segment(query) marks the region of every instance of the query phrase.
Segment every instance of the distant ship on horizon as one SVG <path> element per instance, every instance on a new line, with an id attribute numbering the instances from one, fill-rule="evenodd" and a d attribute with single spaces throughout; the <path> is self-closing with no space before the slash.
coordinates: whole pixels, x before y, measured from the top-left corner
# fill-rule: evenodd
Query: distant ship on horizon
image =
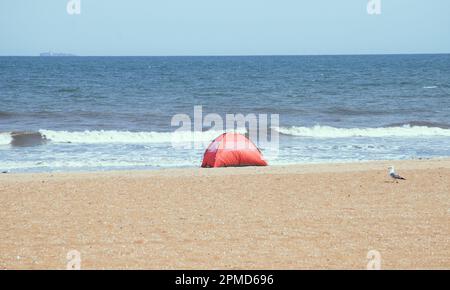
<path id="1" fill-rule="evenodd" d="M 64 57 L 71 56 L 75 56 L 77 55 L 66 53 L 62 53 L 48 52 L 44 52 L 39 54 L 41 55 L 39 56 L 44 57 Z"/>

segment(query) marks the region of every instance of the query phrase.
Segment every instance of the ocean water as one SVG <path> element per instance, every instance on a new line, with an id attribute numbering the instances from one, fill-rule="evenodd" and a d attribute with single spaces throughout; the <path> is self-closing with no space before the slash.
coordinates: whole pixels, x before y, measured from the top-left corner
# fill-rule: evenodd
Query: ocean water
<path id="1" fill-rule="evenodd" d="M 270 127 L 280 134 L 278 155 L 267 155 L 269 164 L 282 164 L 446 157 L 450 156 L 450 55 L 381 55 L 377 56 L 286 56 L 224 57 L 0 57 L 0 170 L 15 172 L 109 170 L 114 169 L 144 169 L 200 166 L 205 147 L 187 148 L 174 147 L 174 143 L 201 140 L 206 144 L 222 132 L 204 130 L 193 135 L 187 132 L 175 132 L 178 127 L 171 125 L 172 116 L 185 113 L 193 118 L 194 106 L 202 106 L 203 114 L 215 113 L 223 117 L 227 114 L 279 114 L 279 125 Z"/>

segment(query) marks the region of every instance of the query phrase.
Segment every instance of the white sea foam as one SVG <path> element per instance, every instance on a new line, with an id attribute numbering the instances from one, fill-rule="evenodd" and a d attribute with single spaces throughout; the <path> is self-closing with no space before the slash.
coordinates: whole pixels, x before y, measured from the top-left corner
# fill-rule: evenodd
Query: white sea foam
<path id="1" fill-rule="evenodd" d="M 287 135 L 303 137 L 322 138 L 340 138 L 363 137 L 371 137 L 375 138 L 390 137 L 426 137 L 441 136 L 450 137 L 450 129 L 445 129 L 436 127 L 412 126 L 407 125 L 400 127 L 365 128 L 338 128 L 327 126 L 320 126 L 318 125 L 313 127 L 285 127 L 275 128 L 279 133 Z"/>
<path id="2" fill-rule="evenodd" d="M 216 131 L 194 132 L 186 131 L 164 132 L 140 132 L 118 131 L 90 131 L 76 132 L 62 131 L 40 130 L 39 132 L 48 140 L 54 143 L 67 143 L 90 144 L 108 144 L 112 143 L 133 144 L 166 143 L 172 143 L 201 142 L 207 142 L 212 140 L 222 134 L 222 131 Z M 236 130 L 241 133 L 245 133 L 245 130 Z"/>
<path id="3" fill-rule="evenodd" d="M 9 133 L 0 133 L 0 145 L 9 145 L 11 143 L 12 139 L 11 134 Z"/>
<path id="4" fill-rule="evenodd" d="M 24 171 L 28 170 L 50 168 L 53 170 L 61 170 L 71 169 L 75 170 L 80 169 L 85 169 L 106 168 L 110 169 L 119 168 L 148 168 L 169 167 L 186 167 L 198 165 L 199 163 L 190 162 L 178 159 L 173 159 L 169 162 L 164 159 L 155 162 L 141 163 L 134 161 L 103 161 L 94 159 L 90 160 L 68 160 L 44 161 L 40 162 L 28 161 L 16 161 L 18 162 L 10 161 L 2 162 L 1 166 L 1 170 L 20 171 Z"/>

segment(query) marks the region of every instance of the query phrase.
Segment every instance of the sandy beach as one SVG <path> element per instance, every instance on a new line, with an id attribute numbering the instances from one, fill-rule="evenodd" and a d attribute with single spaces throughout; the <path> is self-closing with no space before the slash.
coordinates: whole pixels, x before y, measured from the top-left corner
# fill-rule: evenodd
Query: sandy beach
<path id="1" fill-rule="evenodd" d="M 425 160 L 421 161 L 369 162 L 361 163 L 282 166 L 259 168 L 189 169 L 86 173 L 0 174 L 0 269 L 66 269 L 68 251 L 77 250 L 81 255 L 81 268 L 87 269 L 366 269 L 368 251 L 375 250 L 381 254 L 381 268 L 386 269 L 450 269 L 450 160 Z M 387 176 L 387 167 L 393 164 L 408 181 L 392 182 Z"/>

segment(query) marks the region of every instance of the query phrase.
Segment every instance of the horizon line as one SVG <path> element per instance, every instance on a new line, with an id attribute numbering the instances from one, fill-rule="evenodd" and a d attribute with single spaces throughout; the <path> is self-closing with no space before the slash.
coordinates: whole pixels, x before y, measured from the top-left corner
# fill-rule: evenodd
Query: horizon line
<path id="1" fill-rule="evenodd" d="M 0 57 L 31 57 L 54 58 L 81 57 L 265 57 L 270 56 L 274 57 L 283 56 L 386 56 L 393 55 L 391 56 L 400 55 L 445 55 L 450 54 L 450 52 L 419 52 L 415 53 L 350 53 L 322 54 L 189 54 L 157 55 L 159 54 L 153 55 L 81 55 L 69 53 L 71 55 L 55 56 L 42 56 L 38 54 L 36 55 L 0 55 Z"/>

